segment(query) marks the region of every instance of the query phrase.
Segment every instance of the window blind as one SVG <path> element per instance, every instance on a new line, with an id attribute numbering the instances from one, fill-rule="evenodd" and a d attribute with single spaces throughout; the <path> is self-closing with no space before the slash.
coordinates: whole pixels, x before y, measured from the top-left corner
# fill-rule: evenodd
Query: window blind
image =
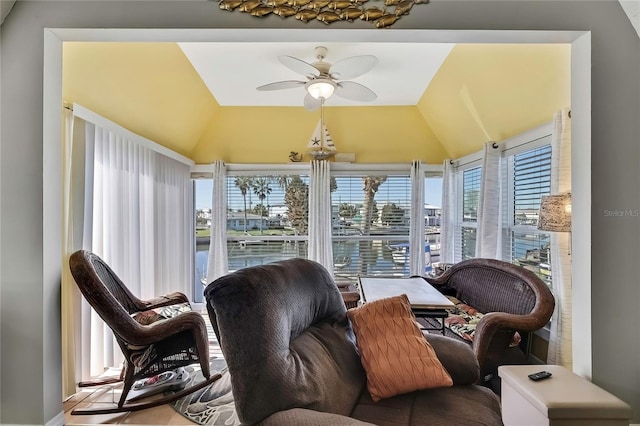
<path id="1" fill-rule="evenodd" d="M 538 219 L 541 197 L 550 193 L 551 162 L 551 145 L 544 145 L 508 157 L 509 175 L 510 184 L 507 186 L 509 193 L 507 197 L 511 205 L 511 219 L 507 228 L 508 242 L 503 251 L 505 258 L 510 261 L 534 272 L 551 286 L 551 280 L 550 261 L 549 257 L 550 235 L 537 229 Z"/>
<path id="2" fill-rule="evenodd" d="M 347 175 L 341 174 L 332 178 L 332 235 L 334 258 L 334 274 L 339 281 L 357 281 L 358 276 L 408 276 L 409 230 L 411 190 L 409 173 L 397 175 L 381 174 L 357 174 Z"/>
<path id="3" fill-rule="evenodd" d="M 461 194 L 461 205 L 460 220 L 458 226 L 458 237 L 456 242 L 455 257 L 458 260 L 463 260 L 475 257 L 477 216 L 482 171 L 482 167 L 476 166 L 462 171 Z"/>

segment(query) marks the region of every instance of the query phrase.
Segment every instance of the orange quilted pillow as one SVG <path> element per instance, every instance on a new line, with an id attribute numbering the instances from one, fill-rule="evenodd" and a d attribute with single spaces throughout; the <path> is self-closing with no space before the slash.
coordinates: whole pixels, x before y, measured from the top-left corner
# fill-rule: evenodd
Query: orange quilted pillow
<path id="1" fill-rule="evenodd" d="M 356 343 L 361 355 L 361 361 L 367 375 L 367 387 L 374 402 L 397 395 L 423 389 L 449 386 L 453 384 L 452 379 L 437 357 L 435 351 L 425 338 L 417 324 L 407 296 L 403 295 L 370 302 L 348 310 L 347 314 L 352 323 L 356 339 Z"/>

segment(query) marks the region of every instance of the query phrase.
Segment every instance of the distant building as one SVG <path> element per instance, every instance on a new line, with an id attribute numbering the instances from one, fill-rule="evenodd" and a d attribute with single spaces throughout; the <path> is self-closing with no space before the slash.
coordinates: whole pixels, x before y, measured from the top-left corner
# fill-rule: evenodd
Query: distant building
<path id="1" fill-rule="evenodd" d="M 245 214 L 242 212 L 227 212 L 227 230 L 244 231 L 245 229 L 244 223 L 245 219 Z M 269 221 L 264 217 L 250 213 L 246 213 L 246 230 L 259 229 L 268 229 Z"/>
<path id="2" fill-rule="evenodd" d="M 196 209 L 196 227 L 200 229 L 206 228 L 210 228 L 212 215 L 211 209 L 206 208 L 202 209 Z"/>
<path id="3" fill-rule="evenodd" d="M 441 226 L 441 219 L 442 213 L 440 207 L 428 204 L 424 204 L 425 214 L 425 226 Z"/>
<path id="4" fill-rule="evenodd" d="M 515 214 L 514 219 L 514 223 L 518 225 L 537 225 L 538 223 L 539 209 L 518 209 Z"/>

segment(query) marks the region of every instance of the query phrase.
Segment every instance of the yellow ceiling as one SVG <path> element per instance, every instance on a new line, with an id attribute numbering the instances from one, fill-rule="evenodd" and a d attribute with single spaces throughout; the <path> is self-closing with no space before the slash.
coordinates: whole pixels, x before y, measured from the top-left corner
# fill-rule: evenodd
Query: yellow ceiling
<path id="1" fill-rule="evenodd" d="M 339 152 L 355 152 L 357 162 L 404 162 L 419 159 L 431 164 L 439 164 L 446 158 L 456 158 L 479 150 L 483 143 L 490 140 L 499 141 L 551 120 L 553 111 L 570 106 L 570 45 L 474 45 L 466 44 L 454 48 L 416 106 L 380 107 L 325 107 L 325 121 Z M 286 163 L 290 151 L 303 152 L 319 118 L 318 113 L 311 113 L 300 107 L 220 107 L 176 43 L 83 43 L 66 42 L 63 49 L 63 97 L 65 101 L 78 103 L 139 134 L 191 158 L 198 163 L 208 163 L 217 159 L 238 163 Z"/>
<path id="2" fill-rule="evenodd" d="M 223 159 L 228 162 L 267 163 L 287 162 L 289 151 L 304 152 L 319 120 L 318 113 L 311 113 L 300 107 L 222 107 L 219 115 L 213 121 L 190 156 L 196 163 L 207 163 L 214 159 Z M 385 107 L 339 107 L 325 108 L 325 122 L 340 153 L 356 153 L 357 162 L 408 162 L 419 159 L 429 163 L 441 162 L 446 153 L 415 106 L 389 106 Z"/>
<path id="3" fill-rule="evenodd" d="M 442 142 L 451 158 L 457 158 L 479 150 L 479 144 L 488 141 L 500 141 L 518 134 L 530 128 L 549 122 L 554 112 L 564 107 L 570 107 L 570 45 L 495 44 L 491 45 L 456 45 L 417 104 L 418 108 L 438 139 Z"/>
<path id="4" fill-rule="evenodd" d="M 136 133 L 188 157 L 204 130 L 219 111 L 220 107 L 176 43 L 127 43 L 105 42 L 95 43 L 65 42 L 63 46 L 63 98 L 65 102 L 77 103 Z"/>

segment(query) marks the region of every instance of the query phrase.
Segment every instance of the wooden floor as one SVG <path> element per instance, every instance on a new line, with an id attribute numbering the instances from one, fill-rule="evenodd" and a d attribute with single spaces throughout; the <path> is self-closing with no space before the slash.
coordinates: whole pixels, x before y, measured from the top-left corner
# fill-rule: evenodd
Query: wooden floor
<path id="1" fill-rule="evenodd" d="M 65 425 L 131 424 L 142 425 L 193 425 L 196 424 L 187 419 L 176 411 L 169 405 L 165 405 L 136 412 L 98 415 L 71 415 L 71 410 L 75 408 L 98 408 L 111 407 L 119 400 L 121 385 L 109 385 L 92 388 L 83 388 L 80 392 L 73 396 L 63 403 L 65 415 Z"/>
<path id="2" fill-rule="evenodd" d="M 136 412 L 126 413 L 95 415 L 71 415 L 71 411 L 75 408 L 109 408 L 116 405 L 121 395 L 122 383 L 81 388 L 78 392 L 63 403 L 65 418 L 65 426 L 86 425 L 119 424 L 154 425 L 192 425 L 196 424 L 180 414 L 169 404 Z M 203 315 L 209 331 L 210 351 L 210 356 L 223 357 L 216 340 L 205 310 Z M 105 376 L 119 376 L 119 369 L 115 369 L 105 373 Z M 146 401 L 161 397 L 161 395 L 149 397 Z"/>

